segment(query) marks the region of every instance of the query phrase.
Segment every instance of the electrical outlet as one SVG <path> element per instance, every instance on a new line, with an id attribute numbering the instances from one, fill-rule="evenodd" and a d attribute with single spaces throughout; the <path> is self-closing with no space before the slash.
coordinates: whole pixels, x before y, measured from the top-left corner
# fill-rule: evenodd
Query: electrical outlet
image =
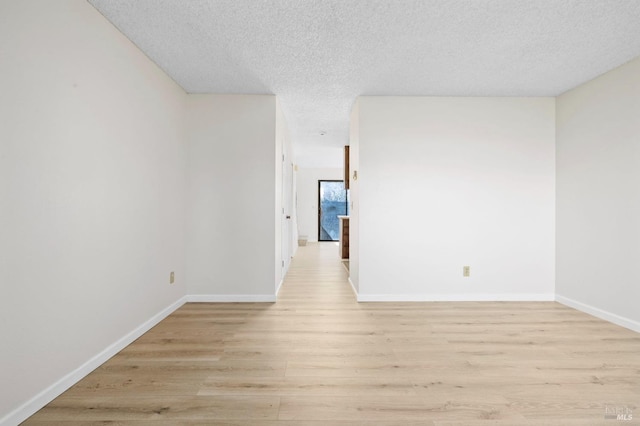
<path id="1" fill-rule="evenodd" d="M 170 284 L 174 284 L 175 280 L 175 275 L 173 271 L 170 274 L 170 278 L 169 280 Z"/>
<path id="2" fill-rule="evenodd" d="M 469 277 L 470 275 L 470 266 L 463 266 L 463 276 L 465 277 Z"/>

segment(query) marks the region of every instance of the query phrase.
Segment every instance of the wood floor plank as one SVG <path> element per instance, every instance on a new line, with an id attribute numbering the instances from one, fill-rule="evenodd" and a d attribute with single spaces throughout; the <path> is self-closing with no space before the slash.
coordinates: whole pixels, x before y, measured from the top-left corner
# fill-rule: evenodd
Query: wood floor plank
<path id="1" fill-rule="evenodd" d="M 383 396 L 373 397 L 308 397 L 298 396 L 294 397 L 282 396 L 281 401 L 279 419 L 288 420 L 308 419 L 330 421 L 360 421 L 368 419 L 372 419 L 401 422 L 406 421 L 427 421 L 431 422 L 437 419 L 502 419 L 523 420 L 523 416 L 509 408 L 507 402 L 479 395 L 472 401 L 459 402 L 453 401 L 434 401 L 424 397 L 388 397 Z M 488 398 L 488 402 L 482 401 Z"/>
<path id="2" fill-rule="evenodd" d="M 33 426 L 43 425 L 52 426 L 161 426 L 248 426 L 328 426 L 326 421 L 295 420 L 291 421 L 285 420 L 261 420 L 251 419 L 250 421 L 244 420 L 232 421 L 234 420 L 217 420 L 213 422 L 210 420 L 155 420 L 141 421 L 137 420 L 133 421 L 96 422 L 78 421 L 51 422 L 43 421 L 30 421 L 28 425 Z M 424 420 L 422 421 L 372 421 L 332 421 L 329 426 L 433 426 L 433 422 Z"/>
<path id="3" fill-rule="evenodd" d="M 157 374 L 132 374 L 112 373 L 102 374 L 94 373 L 79 382 L 64 394 L 68 397 L 87 397 L 91 395 L 118 397 L 137 396 L 146 394 L 153 395 L 161 395 L 196 396 L 206 380 L 204 377 L 195 375 L 179 375 L 171 373 Z"/>
<path id="4" fill-rule="evenodd" d="M 322 243 L 299 248 L 276 303 L 188 303 L 26 421 L 25 425 L 209 425 L 316 426 L 321 425 L 534 426 L 640 424 L 640 335 L 554 302 L 499 302 L 357 303 L 334 244 Z M 633 420 L 619 423 L 604 419 L 605 408 L 618 406 L 634 412 Z"/>
<path id="5" fill-rule="evenodd" d="M 168 420 L 210 419 L 210 421 L 227 420 L 276 419 L 278 413 L 280 398 L 273 396 L 206 396 L 184 397 L 180 396 L 162 397 L 142 396 L 125 398 L 121 397 L 91 396 L 93 397 L 71 397 L 59 398 L 55 400 L 33 416 L 34 422 L 44 417 L 56 421 L 68 420 L 104 421 L 153 420 L 157 419 Z"/>
<path id="6" fill-rule="evenodd" d="M 301 396 L 336 396 L 351 397 L 355 395 L 366 395 L 371 397 L 385 395 L 392 396 L 417 395 L 416 387 L 412 382 L 399 377 L 320 377 L 306 377 L 232 378 L 221 380 L 217 378 L 208 378 L 200 388 L 198 395 L 258 395 Z"/>

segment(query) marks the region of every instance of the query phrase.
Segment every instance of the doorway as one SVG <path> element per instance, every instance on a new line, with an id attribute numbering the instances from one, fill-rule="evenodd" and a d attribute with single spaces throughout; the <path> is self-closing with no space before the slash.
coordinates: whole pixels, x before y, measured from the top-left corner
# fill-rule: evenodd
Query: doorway
<path id="1" fill-rule="evenodd" d="M 282 167 L 281 171 L 282 177 L 281 197 L 282 202 L 281 219 L 281 277 L 283 280 L 289 268 L 293 252 L 293 230 L 295 225 L 292 223 L 294 194 L 293 177 L 294 173 L 293 164 L 289 157 L 286 147 L 284 139 L 281 141 L 282 151 Z"/>
<path id="2" fill-rule="evenodd" d="M 349 202 L 348 197 L 348 192 L 345 188 L 343 180 L 318 180 L 318 241 L 339 241 L 339 220 L 338 216 L 344 215 L 348 215 Z"/>

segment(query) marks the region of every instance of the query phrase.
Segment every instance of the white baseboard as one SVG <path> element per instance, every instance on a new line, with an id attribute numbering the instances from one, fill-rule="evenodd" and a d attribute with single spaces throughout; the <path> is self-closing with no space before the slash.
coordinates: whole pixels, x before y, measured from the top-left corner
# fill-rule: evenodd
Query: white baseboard
<path id="1" fill-rule="evenodd" d="M 278 285 L 276 289 L 275 295 L 276 299 L 281 289 L 284 282 L 284 279 L 282 279 Z"/>
<path id="2" fill-rule="evenodd" d="M 276 294 L 257 294 L 253 295 L 249 294 L 236 295 L 218 294 L 195 294 L 195 295 L 186 295 L 187 302 L 212 303 L 234 303 L 267 302 L 276 302 Z"/>
<path id="3" fill-rule="evenodd" d="M 356 297 L 356 301 L 357 299 L 359 302 L 359 297 L 358 292 L 355 287 L 355 286 L 352 281 L 350 277 L 348 277 L 348 281 L 351 286 L 351 288 L 353 292 Z"/>
<path id="4" fill-rule="evenodd" d="M 555 301 L 554 293 L 518 294 L 487 294 L 483 293 L 477 294 L 365 294 L 359 293 L 357 297 L 358 302 L 452 302 L 475 301 Z"/>
<path id="5" fill-rule="evenodd" d="M 1 419 L 0 420 L 0 426 L 8 426 L 18 425 L 68 389 L 149 330 L 180 307 L 186 302 L 186 297 L 182 297 L 124 336 L 117 341 L 59 380 Z"/>
<path id="6" fill-rule="evenodd" d="M 570 298 L 559 295 L 556 295 L 556 301 L 562 304 L 583 312 L 604 320 L 631 330 L 640 333 L 640 322 L 624 317 L 618 315 L 601 309 L 575 300 Z"/>

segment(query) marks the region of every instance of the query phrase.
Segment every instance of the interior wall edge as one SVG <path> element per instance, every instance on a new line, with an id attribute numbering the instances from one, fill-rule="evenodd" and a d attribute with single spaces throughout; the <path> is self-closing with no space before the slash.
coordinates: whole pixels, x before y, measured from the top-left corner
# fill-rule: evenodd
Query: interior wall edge
<path id="1" fill-rule="evenodd" d="M 351 277 L 348 277 L 348 281 L 354 294 L 355 295 L 357 300 L 360 301 L 359 299 L 359 295 L 357 290 L 356 287 L 351 279 Z"/>
<path id="2" fill-rule="evenodd" d="M 556 294 L 556 301 L 562 304 L 582 312 L 636 332 L 640 333 L 640 322 L 616 314 L 587 304 L 561 295 Z"/>
<path id="3" fill-rule="evenodd" d="M 534 302 L 555 301 L 555 295 L 552 293 L 505 293 L 501 294 L 483 293 L 453 294 L 364 294 L 360 293 L 357 297 L 358 302 L 504 302 Z"/>

